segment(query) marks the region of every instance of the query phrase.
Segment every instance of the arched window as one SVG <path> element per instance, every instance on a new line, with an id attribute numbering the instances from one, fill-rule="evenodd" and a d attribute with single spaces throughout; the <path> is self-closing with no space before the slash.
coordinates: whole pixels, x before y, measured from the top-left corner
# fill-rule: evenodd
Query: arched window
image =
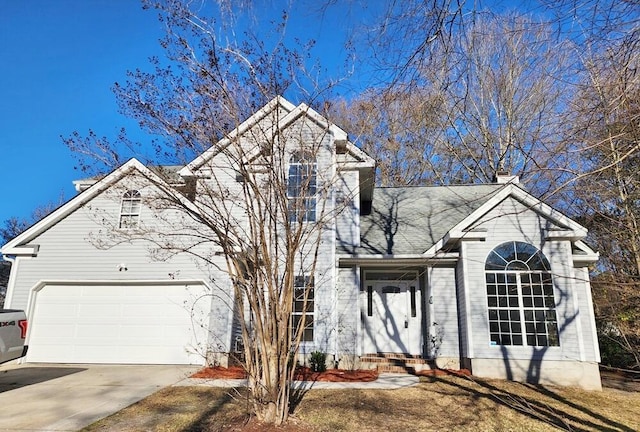
<path id="1" fill-rule="evenodd" d="M 122 199 L 120 216 L 119 227 L 125 229 L 134 228 L 138 226 L 139 222 L 141 203 L 141 196 L 138 190 L 128 190 L 123 195 Z"/>
<path id="2" fill-rule="evenodd" d="M 489 323 L 490 340 L 492 345 L 558 346 L 559 342 L 553 285 L 549 262 L 542 252 L 530 244 L 514 241 L 501 244 L 491 251 L 485 262 L 485 270 Z"/>
<path id="3" fill-rule="evenodd" d="M 289 168 L 287 190 L 289 220 L 292 222 L 311 222 L 316 220 L 316 161 L 312 154 L 297 152 L 292 155 L 289 162 Z"/>

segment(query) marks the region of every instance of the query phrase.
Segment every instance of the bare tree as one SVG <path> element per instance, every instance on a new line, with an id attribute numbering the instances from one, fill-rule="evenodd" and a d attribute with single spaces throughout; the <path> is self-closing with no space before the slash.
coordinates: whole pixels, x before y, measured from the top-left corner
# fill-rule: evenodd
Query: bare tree
<path id="1" fill-rule="evenodd" d="M 562 113 L 568 102 L 568 93 L 563 91 L 571 64 L 568 58 L 571 46 L 554 41 L 549 26 L 530 17 L 513 15 L 497 16 L 484 13 L 476 16 L 474 21 L 467 21 L 460 31 L 443 40 L 431 41 L 428 54 L 412 64 L 415 72 L 409 82 L 394 82 L 382 91 L 368 93 L 342 111 L 357 139 L 380 163 L 383 183 L 412 183 L 429 182 L 446 183 L 491 181 L 496 172 L 505 171 L 520 175 L 539 196 L 551 188 L 562 174 L 567 162 L 562 135 Z"/>
<path id="2" fill-rule="evenodd" d="M 583 144 L 573 189 L 575 210 L 590 229 L 590 236 L 602 254 L 598 275 L 594 281 L 596 309 L 600 323 L 601 343 L 607 351 L 612 343 L 632 357 L 633 361 L 623 361 L 617 365 L 640 367 L 640 299 L 636 293 L 640 280 L 640 181 L 637 168 L 640 161 L 640 77 L 637 73 L 640 59 L 636 50 L 623 41 L 600 54 L 592 54 L 585 63 L 590 76 L 575 99 L 574 135 L 570 138 Z"/>
<path id="3" fill-rule="evenodd" d="M 64 203 L 64 197 L 62 194 L 57 202 L 52 202 L 36 207 L 29 218 L 24 218 L 12 217 L 4 221 L 4 227 L 0 227 L 0 244 L 5 244 L 20 234 L 31 226 L 51 213 L 58 207 Z"/>
<path id="4" fill-rule="evenodd" d="M 440 155 L 441 148 L 436 145 L 437 138 L 443 134 L 444 119 L 441 111 L 442 101 L 439 95 L 434 95 L 416 90 L 409 92 L 399 92 L 392 90 L 382 92 L 370 91 L 349 101 L 343 100 L 333 101 L 330 110 L 336 120 L 348 130 L 353 132 L 353 138 L 361 148 L 377 159 L 377 183 L 383 186 L 410 185 L 443 183 L 450 179 L 453 170 L 445 170 Z"/>
<path id="5" fill-rule="evenodd" d="M 95 245 L 104 248 L 131 241 L 146 242 L 153 257 L 160 260 L 179 254 L 188 254 L 211 275 L 211 282 L 229 294 L 228 302 L 239 325 L 243 365 L 248 373 L 250 398 L 258 420 L 279 424 L 287 420 L 290 406 L 290 384 L 300 343 L 312 337 L 314 292 L 329 285 L 332 263 L 320 258 L 331 255 L 334 220 L 347 205 L 353 192 L 340 183 L 340 164 L 335 161 L 335 140 L 346 143 L 347 135 L 305 105 L 293 106 L 276 95 L 296 92 L 295 83 L 309 84 L 301 92 L 310 103 L 325 88 L 309 83 L 303 52 L 286 48 L 277 36 L 287 20 L 276 25 L 274 35 L 259 37 L 249 32 L 239 41 L 226 39 L 228 34 L 190 5 L 178 1 L 151 5 L 159 10 L 168 32 L 162 43 L 167 50 L 169 61 L 154 59 L 154 72 L 131 71 L 128 82 L 114 87 L 122 111 L 139 121 L 141 127 L 159 138 L 149 146 L 130 142 L 123 133 L 114 143 L 90 133 L 86 138 L 77 133 L 64 141 L 80 156 L 80 165 L 86 169 L 116 165 L 131 153 L 147 163 L 191 161 L 176 177 L 176 170 L 138 167 L 118 187 L 140 191 L 140 204 L 153 211 L 153 220 L 122 230 L 123 221 L 95 209 L 95 218 L 103 227 L 91 236 Z M 232 11 L 222 8 L 217 17 L 221 19 Z M 339 188 L 342 198 L 338 204 L 333 191 Z"/>

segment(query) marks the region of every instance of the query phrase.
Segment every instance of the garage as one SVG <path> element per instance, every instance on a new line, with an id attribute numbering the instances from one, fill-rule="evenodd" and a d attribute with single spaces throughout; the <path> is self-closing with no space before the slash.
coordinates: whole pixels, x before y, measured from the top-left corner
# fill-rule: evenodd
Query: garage
<path id="1" fill-rule="evenodd" d="M 205 347 L 207 334 L 204 325 L 208 324 L 211 301 L 203 284 L 189 284 L 173 282 L 171 283 L 131 283 L 93 284 L 89 283 L 59 284 L 53 283 L 45 284 L 34 294 L 30 317 L 28 362 L 163 364 L 204 364 L 203 350 L 197 347 Z"/>

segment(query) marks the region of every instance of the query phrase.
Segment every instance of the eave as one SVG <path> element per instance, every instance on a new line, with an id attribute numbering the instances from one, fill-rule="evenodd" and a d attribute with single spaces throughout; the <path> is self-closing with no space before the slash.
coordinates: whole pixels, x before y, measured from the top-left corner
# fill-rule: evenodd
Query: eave
<path id="1" fill-rule="evenodd" d="M 369 267 L 400 267 L 418 266 L 435 265 L 456 264 L 459 258 L 459 254 L 455 252 L 449 252 L 447 253 L 440 253 L 436 255 L 427 257 L 427 256 L 418 254 L 394 255 L 385 255 L 381 254 L 373 255 L 360 255 L 356 254 L 352 255 L 343 254 L 338 256 L 338 262 L 340 267 L 350 267 L 354 266 Z"/>
<path id="2" fill-rule="evenodd" d="M 37 256 L 39 249 L 39 245 L 22 245 L 24 246 L 7 247 L 1 250 L 3 255 L 12 256 L 29 256 L 33 257 Z"/>

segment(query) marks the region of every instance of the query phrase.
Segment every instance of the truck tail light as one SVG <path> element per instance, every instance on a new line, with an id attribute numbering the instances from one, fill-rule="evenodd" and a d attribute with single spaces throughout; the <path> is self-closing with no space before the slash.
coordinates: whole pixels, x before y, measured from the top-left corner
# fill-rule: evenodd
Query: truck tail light
<path id="1" fill-rule="evenodd" d="M 27 320 L 20 320 L 19 319 L 18 324 L 21 330 L 21 338 L 24 339 L 26 338 L 27 332 L 27 327 L 28 323 Z"/>

